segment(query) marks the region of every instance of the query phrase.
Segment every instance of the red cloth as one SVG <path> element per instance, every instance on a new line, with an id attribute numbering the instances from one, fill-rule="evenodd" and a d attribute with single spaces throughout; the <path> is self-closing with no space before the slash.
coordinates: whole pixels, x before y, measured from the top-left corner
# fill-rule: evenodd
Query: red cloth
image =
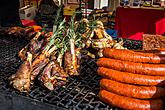
<path id="1" fill-rule="evenodd" d="M 165 11 L 163 10 L 150 9 L 134 8 L 128 8 L 118 7 L 116 11 L 116 23 L 115 28 L 118 32 L 118 36 L 124 38 L 126 38 L 136 40 L 142 40 L 142 34 L 164 34 L 165 32 Z"/>
<path id="2" fill-rule="evenodd" d="M 21 20 L 22 24 L 25 26 L 30 26 L 37 25 L 35 21 L 33 20 Z"/>
<path id="3" fill-rule="evenodd" d="M 156 34 L 165 34 L 165 18 L 161 19 L 160 21 L 156 22 Z"/>

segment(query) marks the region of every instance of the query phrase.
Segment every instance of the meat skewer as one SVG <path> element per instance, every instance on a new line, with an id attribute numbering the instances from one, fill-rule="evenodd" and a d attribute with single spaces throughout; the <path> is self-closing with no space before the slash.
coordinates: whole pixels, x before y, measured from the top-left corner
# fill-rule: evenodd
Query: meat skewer
<path id="1" fill-rule="evenodd" d="M 13 87 L 21 92 L 29 92 L 30 88 L 31 80 L 31 68 L 32 54 L 28 52 L 27 60 L 25 61 L 24 62 L 19 68 L 16 73 L 9 77 L 10 83 L 10 85 L 14 86 Z"/>
<path id="2" fill-rule="evenodd" d="M 130 97 L 141 99 L 153 99 L 163 97 L 165 94 L 165 89 L 160 87 L 150 86 L 138 86 L 127 84 L 122 83 L 108 79 L 101 79 L 100 82 L 100 87 L 103 89 L 107 90 L 107 91 L 115 93 L 119 95 Z"/>
<path id="3" fill-rule="evenodd" d="M 120 108 L 128 110 L 128 109 L 131 110 L 162 110 L 163 106 L 163 104 L 162 100 L 158 99 L 148 100 L 143 100 L 127 97 L 118 95 L 111 92 L 109 92 L 105 90 L 101 90 L 99 93 L 99 98 L 103 101 L 110 105 L 113 105 Z"/>
<path id="4" fill-rule="evenodd" d="M 125 61 L 118 60 L 114 59 L 106 58 L 101 58 L 97 61 L 97 65 L 100 66 L 105 67 L 116 70 L 120 71 L 133 73 L 138 74 L 150 75 L 157 76 L 165 76 L 165 65 L 161 64 L 149 64 L 137 63 Z"/>
<path id="5" fill-rule="evenodd" d="M 139 85 L 154 86 L 164 86 L 165 84 L 165 77 L 163 76 L 155 76 L 143 75 L 131 73 L 118 71 L 116 70 L 111 69 L 103 67 L 99 67 L 97 71 L 97 73 L 105 78 L 111 79 L 117 81 L 125 83 Z"/>

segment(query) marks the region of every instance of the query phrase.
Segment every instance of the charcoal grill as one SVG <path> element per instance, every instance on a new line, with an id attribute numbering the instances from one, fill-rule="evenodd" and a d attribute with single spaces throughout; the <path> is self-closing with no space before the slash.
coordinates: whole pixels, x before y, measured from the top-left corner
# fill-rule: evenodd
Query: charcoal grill
<path id="1" fill-rule="evenodd" d="M 27 94 L 21 93 L 15 90 L 9 85 L 8 78 L 10 75 L 15 73 L 19 66 L 22 62 L 21 61 L 18 57 L 18 51 L 22 48 L 27 44 L 27 41 L 23 39 L 19 39 L 15 37 L 5 36 L 0 36 L 0 110 L 20 110 L 24 109 L 29 110 L 56 110 L 54 109 L 61 110 L 63 109 L 78 110 L 120 110 L 118 109 L 107 105 L 99 100 L 97 96 L 99 88 L 98 84 L 98 80 L 101 78 L 96 74 L 96 71 L 97 67 L 94 59 L 86 60 L 85 58 L 80 68 L 80 71 L 81 75 L 77 77 L 70 77 L 69 81 L 65 87 L 57 87 L 54 91 L 50 91 L 43 87 L 37 82 L 36 83 L 31 89 L 31 91 Z"/>

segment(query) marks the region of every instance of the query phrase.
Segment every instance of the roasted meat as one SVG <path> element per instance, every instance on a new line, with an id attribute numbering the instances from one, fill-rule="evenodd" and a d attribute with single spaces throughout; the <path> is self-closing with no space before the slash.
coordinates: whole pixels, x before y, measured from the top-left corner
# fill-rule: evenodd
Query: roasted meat
<path id="1" fill-rule="evenodd" d="M 21 92 L 29 92 L 30 88 L 31 80 L 31 69 L 32 69 L 31 65 L 32 57 L 32 53 L 31 55 L 28 51 L 27 55 L 28 54 L 27 60 L 25 61 L 24 62 L 19 68 L 16 73 L 9 77 L 10 83 L 10 85 L 14 86 L 13 87 Z"/>
<path id="2" fill-rule="evenodd" d="M 34 80 L 39 74 L 47 64 L 48 64 L 49 60 L 50 59 L 46 58 L 42 60 L 39 61 L 41 62 L 39 62 L 35 65 L 33 66 L 31 74 L 31 80 L 34 81 Z"/>
<path id="3" fill-rule="evenodd" d="M 54 90 L 54 88 L 58 86 L 62 86 L 66 84 L 68 75 L 64 72 L 63 68 L 61 67 L 60 66 L 56 61 L 50 61 L 49 63 L 44 69 L 40 77 L 39 78 L 41 82 L 42 82 L 44 86 L 50 90 Z"/>
<path id="4" fill-rule="evenodd" d="M 19 56 L 23 62 L 26 58 L 27 56 L 27 54 L 25 53 L 30 52 L 29 50 L 29 47 L 31 47 L 31 45 L 35 45 L 34 44 L 40 36 L 41 34 L 39 31 L 33 39 L 31 39 L 30 43 L 29 43 L 23 48 L 19 51 Z M 35 52 L 31 51 L 32 53 L 33 54 Z M 34 56 L 33 57 L 34 59 Z"/>

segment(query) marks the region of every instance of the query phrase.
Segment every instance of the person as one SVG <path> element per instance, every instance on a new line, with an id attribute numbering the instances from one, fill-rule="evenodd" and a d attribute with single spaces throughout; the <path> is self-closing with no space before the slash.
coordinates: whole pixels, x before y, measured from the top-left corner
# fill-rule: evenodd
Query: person
<path id="1" fill-rule="evenodd" d="M 22 25 L 21 22 L 19 15 L 19 7 L 20 5 L 19 0 L 9 0 L 11 1 L 5 0 L 0 0 L 0 26 L 3 27 L 17 26 L 21 26 Z"/>

